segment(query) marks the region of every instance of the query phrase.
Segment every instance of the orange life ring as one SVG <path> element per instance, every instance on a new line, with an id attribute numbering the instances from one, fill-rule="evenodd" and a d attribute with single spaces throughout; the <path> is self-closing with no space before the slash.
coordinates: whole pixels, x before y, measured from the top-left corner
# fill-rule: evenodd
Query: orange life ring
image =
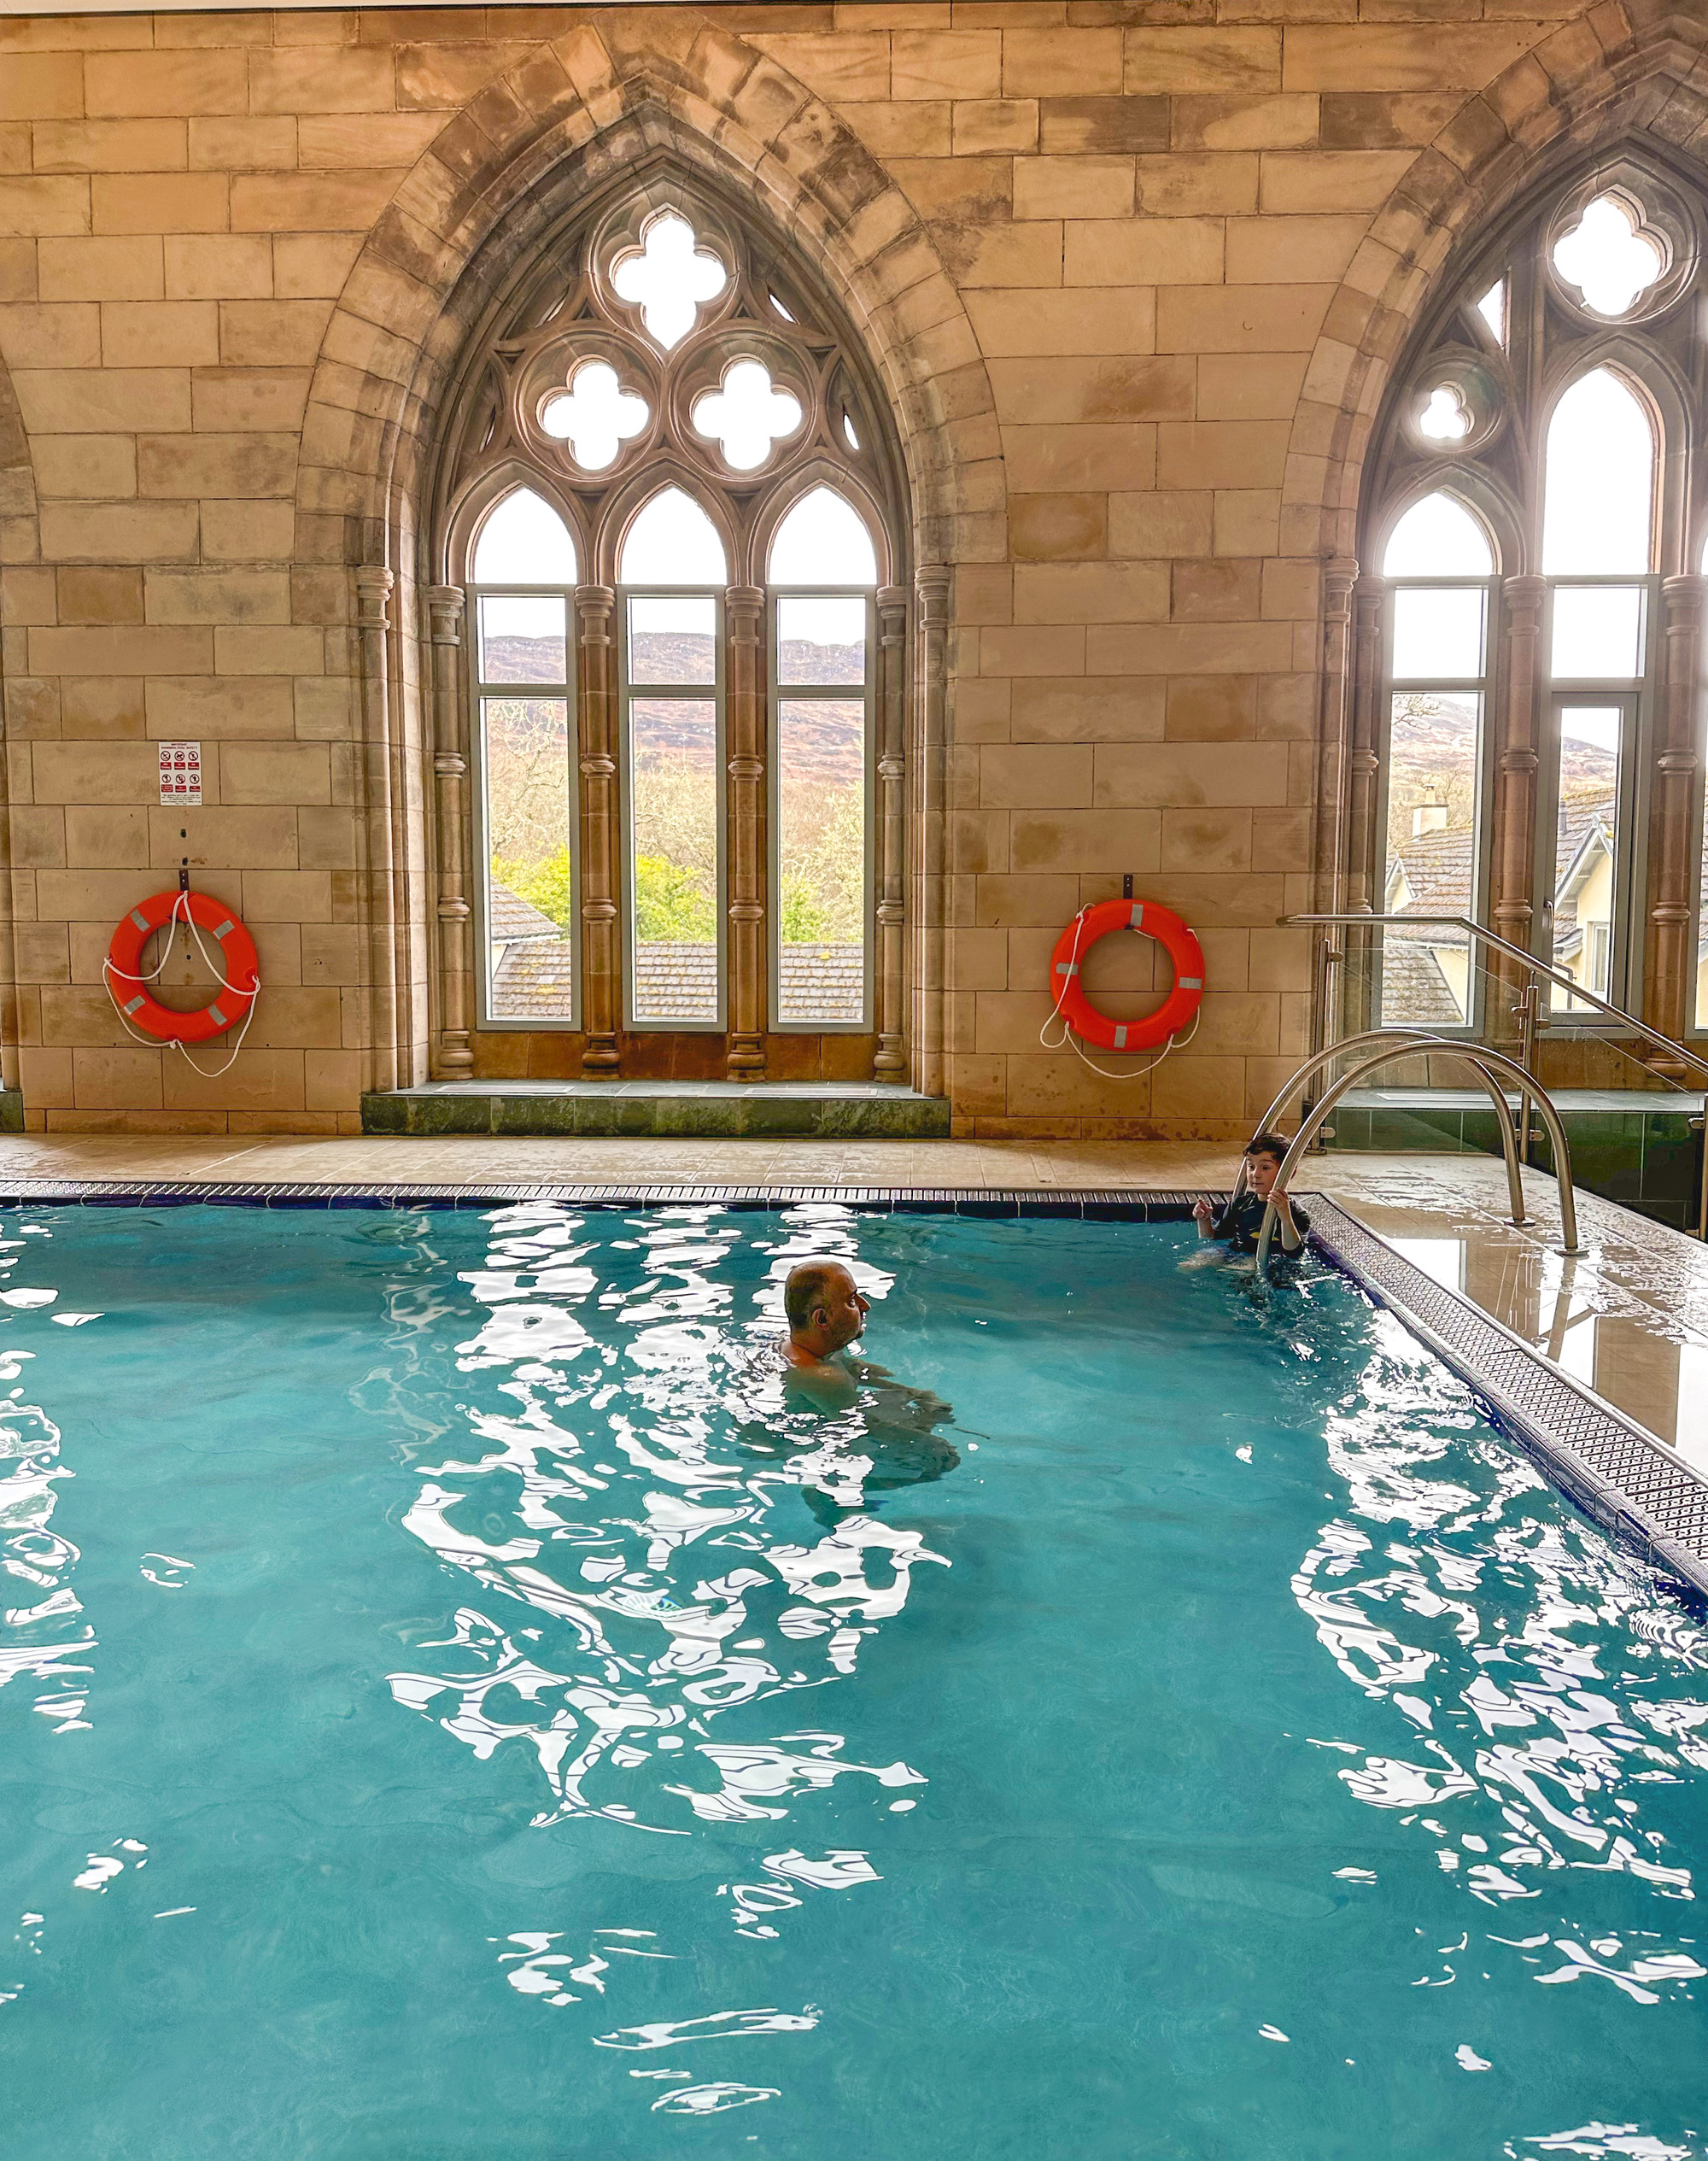
<path id="1" fill-rule="evenodd" d="M 1190 1023 L 1202 1000 L 1204 974 L 1203 953 L 1195 934 L 1177 915 L 1156 903 L 1113 899 L 1085 908 L 1064 928 L 1052 954 L 1051 983 L 1060 1016 L 1080 1039 L 1106 1051 L 1133 1051 L 1165 1043 Z M 1104 936 L 1127 927 L 1154 937 L 1169 953 L 1176 975 L 1173 988 L 1157 1011 L 1138 1021 L 1118 1022 L 1097 1010 L 1083 990 L 1081 971 L 1085 954 Z"/>
<path id="2" fill-rule="evenodd" d="M 122 1018 L 138 1032 L 165 1043 L 201 1043 L 224 1034 L 246 1019 L 260 987 L 258 952 L 251 935 L 232 910 L 202 893 L 185 891 L 160 893 L 128 911 L 114 929 L 105 964 L 109 992 Z M 200 1010 L 178 1011 L 155 999 L 139 966 L 149 937 L 176 921 L 192 923 L 213 939 L 219 956 L 222 986 L 214 1000 Z"/>

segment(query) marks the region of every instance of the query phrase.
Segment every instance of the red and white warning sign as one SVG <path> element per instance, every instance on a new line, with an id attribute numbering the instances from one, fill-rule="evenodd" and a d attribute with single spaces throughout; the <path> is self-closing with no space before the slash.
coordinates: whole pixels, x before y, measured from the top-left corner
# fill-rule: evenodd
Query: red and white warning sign
<path id="1" fill-rule="evenodd" d="M 161 741 L 159 746 L 160 800 L 163 807 L 199 807 L 202 803 L 201 743 L 194 741 Z"/>

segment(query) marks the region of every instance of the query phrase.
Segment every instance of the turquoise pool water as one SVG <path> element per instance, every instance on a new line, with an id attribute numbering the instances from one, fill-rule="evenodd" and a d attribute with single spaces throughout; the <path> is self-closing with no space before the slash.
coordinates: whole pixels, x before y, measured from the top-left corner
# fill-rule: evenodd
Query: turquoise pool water
<path id="1" fill-rule="evenodd" d="M 1222 1272 L 1181 1271 L 1193 1227 L 532 1206 L 478 1213 L 70 1208 L 0 1215 L 0 2103 L 6 2161 L 560 2161 L 684 2154 L 797 2161 L 1357 2161 L 1708 2153 L 1700 1869 L 1708 1848 L 1708 1637 L 1667 1590 L 1560 1502 L 1442 1370 L 1341 1279 L 1315 1273 L 1258 1309 Z M 862 1427 L 787 1408 L 763 1355 L 786 1267 L 814 1250 L 851 1256 L 875 1298 L 867 1350 L 897 1377 Z"/>

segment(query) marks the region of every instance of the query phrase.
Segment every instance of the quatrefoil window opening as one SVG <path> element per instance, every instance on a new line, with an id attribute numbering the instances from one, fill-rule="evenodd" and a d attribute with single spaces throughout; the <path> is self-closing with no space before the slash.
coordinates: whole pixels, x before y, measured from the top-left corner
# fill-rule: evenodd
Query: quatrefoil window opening
<path id="1" fill-rule="evenodd" d="M 720 389 L 701 393 L 693 401 L 689 416 L 697 434 L 718 442 L 725 462 L 736 471 L 755 471 L 769 459 L 775 443 L 793 435 L 800 428 L 804 410 L 793 395 L 775 386 L 769 369 L 763 361 L 749 359 L 736 361 L 727 369 Z"/>
<path id="2" fill-rule="evenodd" d="M 652 411 L 644 397 L 622 389 L 615 368 L 601 360 L 588 360 L 570 370 L 567 391 L 552 396 L 541 412 L 541 426 L 548 436 L 567 442 L 576 464 L 588 473 L 606 471 L 617 460 L 623 442 L 644 431 Z"/>
<path id="3" fill-rule="evenodd" d="M 1476 422 L 1459 387 L 1450 383 L 1438 384 L 1430 391 L 1417 419 L 1418 431 L 1429 440 L 1446 445 L 1460 444 L 1470 434 Z"/>
<path id="4" fill-rule="evenodd" d="M 714 252 L 700 244 L 691 224 L 677 212 L 667 211 L 654 216 L 645 226 L 640 247 L 619 255 L 611 272 L 611 286 L 621 299 L 640 307 L 646 333 L 665 351 L 670 350 L 693 331 L 700 307 L 722 294 L 728 282 L 728 269 Z"/>
<path id="5" fill-rule="evenodd" d="M 1617 196 L 1610 194 L 1595 197 L 1584 208 L 1577 224 L 1562 235 L 1554 246 L 1552 257 L 1561 278 L 1578 290 L 1587 308 L 1609 319 L 1625 315 L 1665 273 L 1668 265 L 1664 247 L 1641 228 L 1641 214 Z"/>

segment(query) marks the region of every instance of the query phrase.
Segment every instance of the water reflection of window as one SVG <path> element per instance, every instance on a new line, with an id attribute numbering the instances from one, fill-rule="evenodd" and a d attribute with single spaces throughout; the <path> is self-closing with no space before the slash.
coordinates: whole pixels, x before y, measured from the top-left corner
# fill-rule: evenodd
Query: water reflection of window
<path id="1" fill-rule="evenodd" d="M 575 1016 L 574 763 L 570 756 L 571 639 L 570 596 L 578 574 L 574 542 L 559 513 L 534 491 L 518 488 L 503 497 L 483 518 L 473 548 L 471 603 L 478 727 L 478 814 L 483 835 L 481 910 L 485 930 L 485 1007 L 492 1019 L 526 1025 L 571 1023 Z"/>
<path id="2" fill-rule="evenodd" d="M 722 708 L 720 659 L 722 597 L 728 576 L 722 542 L 705 511 L 680 488 L 667 488 L 649 500 L 625 536 L 618 568 L 624 622 L 623 655 L 627 916 L 629 933 L 629 1009 L 632 1026 L 716 1028 L 722 1024 L 724 891 Z"/>
<path id="3" fill-rule="evenodd" d="M 844 496 L 822 485 L 798 501 L 782 521 L 772 543 L 769 571 L 775 613 L 775 664 L 772 670 L 773 1020 L 778 1028 L 857 1028 L 869 1024 L 874 594 L 878 571 L 870 534 Z"/>
<path id="4" fill-rule="evenodd" d="M 1462 502 L 1439 490 L 1414 503 L 1395 524 L 1383 557 L 1383 574 L 1392 581 L 1389 674 L 1387 788 L 1381 911 L 1393 916 L 1470 916 L 1477 901 L 1483 723 L 1493 551 L 1486 530 Z M 1379 1015 L 1385 1024 L 1460 1028 L 1472 1018 L 1472 968 L 1467 934 L 1448 925 L 1420 923 L 1414 934 L 1390 926 L 1383 934 Z"/>

